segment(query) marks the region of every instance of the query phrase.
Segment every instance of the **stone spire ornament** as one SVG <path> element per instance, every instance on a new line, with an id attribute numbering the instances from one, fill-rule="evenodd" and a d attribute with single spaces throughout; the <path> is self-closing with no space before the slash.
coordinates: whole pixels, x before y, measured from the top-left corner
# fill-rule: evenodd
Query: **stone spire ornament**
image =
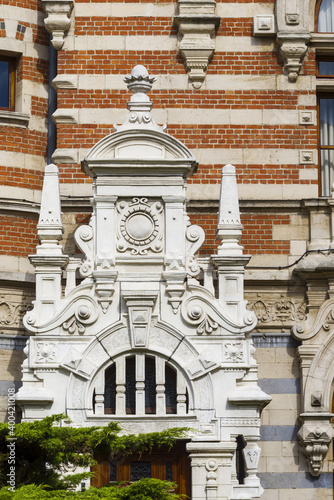
<path id="1" fill-rule="evenodd" d="M 240 220 L 240 215 L 237 188 L 235 167 L 229 164 L 223 167 L 222 171 L 221 194 L 220 198 L 219 215 L 217 230 L 217 240 L 221 241 L 221 244 L 218 248 L 218 255 L 235 256 L 242 255 L 243 248 L 239 243 L 242 232 L 242 226 Z"/>
<path id="2" fill-rule="evenodd" d="M 154 105 L 146 94 L 152 89 L 152 84 L 156 81 L 156 77 L 149 76 L 147 69 L 142 65 L 137 65 L 132 70 L 130 76 L 124 78 L 124 81 L 127 85 L 129 91 L 133 93 L 130 100 L 127 105 L 129 112 L 129 114 L 124 122 L 121 126 L 114 125 L 114 130 L 118 132 L 124 130 L 134 128 L 147 128 L 157 130 L 162 132 L 166 129 L 166 125 L 162 126 L 157 125 L 151 114 L 151 110 Z"/>

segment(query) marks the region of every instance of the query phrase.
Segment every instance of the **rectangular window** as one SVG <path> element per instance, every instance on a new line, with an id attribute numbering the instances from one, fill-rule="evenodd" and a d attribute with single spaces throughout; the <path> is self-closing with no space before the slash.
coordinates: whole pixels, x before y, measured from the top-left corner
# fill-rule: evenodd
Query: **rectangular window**
<path id="1" fill-rule="evenodd" d="M 334 99 L 327 95 L 319 97 L 319 147 L 321 183 L 321 196 L 331 196 L 331 188 L 334 182 Z"/>
<path id="2" fill-rule="evenodd" d="M 15 59 L 6 57 L 0 57 L 0 108 L 5 109 L 14 110 L 15 81 Z"/>

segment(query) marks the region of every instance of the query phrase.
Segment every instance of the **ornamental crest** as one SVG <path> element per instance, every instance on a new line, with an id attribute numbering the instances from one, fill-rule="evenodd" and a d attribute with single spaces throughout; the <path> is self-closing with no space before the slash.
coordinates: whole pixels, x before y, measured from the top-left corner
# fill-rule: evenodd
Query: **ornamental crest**
<path id="1" fill-rule="evenodd" d="M 122 253 L 129 251 L 133 255 L 146 255 L 150 252 L 158 253 L 163 250 L 163 232 L 162 216 L 163 206 L 160 201 L 149 203 L 147 198 L 139 198 L 135 197 L 129 202 L 124 200 L 119 202 L 116 206 L 119 215 L 117 229 L 117 250 Z"/>

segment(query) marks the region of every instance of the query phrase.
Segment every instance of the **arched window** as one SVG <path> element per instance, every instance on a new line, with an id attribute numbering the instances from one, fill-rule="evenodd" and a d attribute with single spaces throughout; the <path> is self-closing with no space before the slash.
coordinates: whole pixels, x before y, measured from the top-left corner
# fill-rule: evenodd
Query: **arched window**
<path id="1" fill-rule="evenodd" d="M 170 415 L 174 414 L 183 415 L 188 414 L 188 392 L 185 379 L 182 373 L 166 362 L 163 357 L 141 354 L 127 356 L 123 355 L 118 357 L 97 379 L 93 394 L 93 410 L 94 414 L 133 415 Z"/>
<path id="2" fill-rule="evenodd" d="M 318 32 L 333 33 L 334 31 L 334 4 L 333 0 L 322 0 L 320 4 L 318 13 L 317 30 Z"/>

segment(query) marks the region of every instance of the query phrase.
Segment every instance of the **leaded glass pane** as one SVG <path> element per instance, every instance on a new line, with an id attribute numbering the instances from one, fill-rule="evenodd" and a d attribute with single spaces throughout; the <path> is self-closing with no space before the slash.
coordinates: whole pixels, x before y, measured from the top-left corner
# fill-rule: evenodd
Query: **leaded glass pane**
<path id="1" fill-rule="evenodd" d="M 150 478 L 152 477 L 151 470 L 151 462 L 145 462 L 137 461 L 135 462 L 131 462 L 131 467 L 130 478 L 131 482 L 133 482 L 141 479 L 142 478 Z"/>
<path id="2" fill-rule="evenodd" d="M 155 359 L 146 356 L 145 359 L 145 413 L 154 414 L 156 413 L 156 378 L 155 363 Z"/>
<path id="3" fill-rule="evenodd" d="M 112 460 L 110 463 L 110 479 L 109 477 L 110 482 L 116 482 L 117 480 L 117 464 L 115 460 Z"/>
<path id="4" fill-rule="evenodd" d="M 126 359 L 126 414 L 135 414 L 136 404 L 135 405 L 136 395 L 136 387 L 135 364 L 135 357 L 133 356 Z"/>
<path id="5" fill-rule="evenodd" d="M 171 481 L 173 481 L 173 466 L 172 462 L 166 462 L 166 480 Z"/>
<path id="6" fill-rule="evenodd" d="M 116 400 L 116 367 L 114 363 L 106 370 L 105 375 L 105 386 L 104 399 L 105 413 L 115 414 Z"/>
<path id="7" fill-rule="evenodd" d="M 165 371 L 165 384 L 166 406 L 166 414 L 176 414 L 177 397 L 176 380 L 176 371 L 167 365 L 166 364 Z"/>

